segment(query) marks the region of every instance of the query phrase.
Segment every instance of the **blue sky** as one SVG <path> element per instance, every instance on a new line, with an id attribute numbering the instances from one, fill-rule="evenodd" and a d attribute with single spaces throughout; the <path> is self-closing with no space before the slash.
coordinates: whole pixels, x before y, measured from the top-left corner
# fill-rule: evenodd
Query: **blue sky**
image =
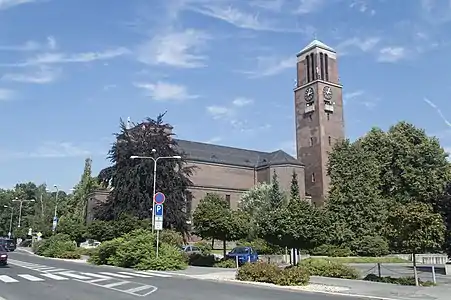
<path id="1" fill-rule="evenodd" d="M 69 190 L 80 178 L 85 157 L 92 156 L 94 173 L 109 164 L 105 158 L 120 119 L 130 116 L 135 122 L 167 110 L 166 121 L 174 125 L 178 138 L 263 150 L 281 149 L 294 153 L 294 122 L 293 93 L 296 53 L 315 37 L 338 51 L 340 77 L 344 86 L 346 133 L 352 139 L 362 135 L 373 126 L 385 128 L 401 120 L 407 120 L 440 137 L 444 147 L 451 149 L 450 94 L 451 4 L 449 0 L 391 0 L 152 0 L 0 0 L 0 132 L 2 139 L 0 146 L 0 187 L 10 187 L 20 181 L 48 182 Z"/>

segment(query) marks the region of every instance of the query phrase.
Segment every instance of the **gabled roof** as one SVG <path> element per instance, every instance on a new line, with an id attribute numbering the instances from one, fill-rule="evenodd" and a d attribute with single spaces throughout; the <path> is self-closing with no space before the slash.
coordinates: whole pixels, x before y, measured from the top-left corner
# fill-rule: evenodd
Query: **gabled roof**
<path id="1" fill-rule="evenodd" d="M 224 164 L 248 167 L 257 168 L 272 165 L 288 164 L 302 166 L 302 163 L 287 153 L 281 150 L 279 150 L 272 152 L 266 152 L 237 148 L 185 140 L 175 139 L 181 151 L 187 155 L 187 159 L 197 161 L 212 163 Z"/>
<path id="2" fill-rule="evenodd" d="M 334 49 L 329 46 L 328 46 L 322 42 L 316 39 L 315 39 L 300 51 L 299 54 L 305 53 L 306 52 L 312 49 L 317 47 L 326 50 L 333 52 L 337 52 Z"/>

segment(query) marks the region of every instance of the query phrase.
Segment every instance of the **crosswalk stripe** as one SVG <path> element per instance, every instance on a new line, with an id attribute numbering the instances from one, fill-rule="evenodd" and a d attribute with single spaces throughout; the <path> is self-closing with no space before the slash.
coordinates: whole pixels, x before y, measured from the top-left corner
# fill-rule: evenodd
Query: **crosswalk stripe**
<path id="1" fill-rule="evenodd" d="M 165 274 L 159 273 L 157 273 L 153 271 L 146 272 L 142 271 L 136 271 L 136 273 L 143 274 L 145 274 L 159 277 L 168 278 L 173 276 Z"/>
<path id="2" fill-rule="evenodd" d="M 128 281 L 119 281 L 121 282 L 110 283 L 112 284 L 103 285 L 104 288 L 110 288 L 122 285 L 129 283 L 131 282 Z"/>
<path id="3" fill-rule="evenodd" d="M 80 275 L 74 274 L 70 272 L 59 272 L 58 274 L 69 277 L 77 279 L 84 280 L 90 279 L 92 278 Z"/>
<path id="4" fill-rule="evenodd" d="M 102 274 L 115 277 L 124 278 L 133 278 L 130 276 L 124 275 L 115 273 L 105 272 L 100 272 L 98 273 Z"/>
<path id="5" fill-rule="evenodd" d="M 3 281 L 5 283 L 12 283 L 17 282 L 19 281 L 6 275 L 0 275 L 0 281 Z"/>
<path id="6" fill-rule="evenodd" d="M 50 270 L 55 268 L 53 267 L 38 267 L 40 268 L 36 268 L 36 270 L 41 271 L 45 271 Z"/>
<path id="7" fill-rule="evenodd" d="M 47 273 L 43 273 L 40 275 L 51 279 L 58 280 L 67 280 L 69 279 L 58 275 Z"/>
<path id="8" fill-rule="evenodd" d="M 112 277 L 104 275 L 93 273 L 86 273 L 84 272 L 80 274 L 82 274 L 90 277 L 94 277 L 106 279 L 112 279 Z"/>
<path id="9" fill-rule="evenodd" d="M 68 271 L 67 269 L 53 268 L 51 269 L 42 271 L 46 273 L 51 272 L 57 272 Z"/>
<path id="10" fill-rule="evenodd" d="M 123 292 L 128 293 L 135 293 L 146 289 L 153 288 L 153 286 L 145 285 L 141 286 L 140 286 L 133 288 L 132 288 L 128 290 L 124 290 Z"/>
<path id="11" fill-rule="evenodd" d="M 148 278 L 152 277 L 152 275 L 150 274 L 146 274 L 146 275 L 138 273 L 132 272 L 117 272 L 124 275 L 127 275 L 139 277 Z"/>
<path id="12" fill-rule="evenodd" d="M 20 274 L 16 275 L 27 280 L 35 282 L 40 281 L 44 281 L 44 279 L 36 277 L 32 275 L 24 274 Z"/>

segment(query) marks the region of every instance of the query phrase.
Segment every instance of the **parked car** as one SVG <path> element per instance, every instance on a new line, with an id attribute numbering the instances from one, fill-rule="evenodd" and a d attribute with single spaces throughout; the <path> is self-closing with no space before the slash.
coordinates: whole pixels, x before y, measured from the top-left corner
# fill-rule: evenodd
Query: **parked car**
<path id="1" fill-rule="evenodd" d="M 258 260 L 258 254 L 256 250 L 254 248 L 250 247 L 246 247 L 240 246 L 242 247 L 236 247 L 229 252 L 226 256 L 229 259 L 234 259 L 234 260 L 238 259 L 238 264 L 241 265 L 247 262 L 252 262 L 250 263 L 257 262 Z"/>
<path id="2" fill-rule="evenodd" d="M 3 246 L 0 245 L 0 266 L 6 266 L 7 264 L 8 254 L 6 250 Z"/>
<path id="3" fill-rule="evenodd" d="M 81 249 L 82 248 L 89 249 L 96 248 L 101 245 L 101 242 L 94 240 L 89 239 L 89 240 L 86 241 L 80 244 Z"/>
<path id="4" fill-rule="evenodd" d="M 202 254 L 202 253 L 201 249 L 195 246 L 190 245 L 186 245 L 181 247 L 181 251 L 187 254 L 187 255 L 198 254 Z"/>
<path id="5" fill-rule="evenodd" d="M 5 238 L 0 238 L 0 246 L 2 246 L 6 249 L 4 250 L 11 252 L 15 250 L 16 248 L 16 244 L 13 239 Z"/>

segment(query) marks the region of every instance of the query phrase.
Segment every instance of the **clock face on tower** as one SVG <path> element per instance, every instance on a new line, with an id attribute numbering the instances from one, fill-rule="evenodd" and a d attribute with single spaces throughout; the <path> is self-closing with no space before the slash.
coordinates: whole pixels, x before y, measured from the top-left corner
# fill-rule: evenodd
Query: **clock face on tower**
<path id="1" fill-rule="evenodd" d="M 323 89 L 323 95 L 326 100 L 331 100 L 332 98 L 332 90 L 330 86 L 325 86 Z"/>
<path id="2" fill-rule="evenodd" d="M 308 102 L 313 100 L 314 94 L 314 89 L 311 87 L 310 87 L 305 90 L 305 94 L 304 97 L 307 102 L 308 100 Z"/>

